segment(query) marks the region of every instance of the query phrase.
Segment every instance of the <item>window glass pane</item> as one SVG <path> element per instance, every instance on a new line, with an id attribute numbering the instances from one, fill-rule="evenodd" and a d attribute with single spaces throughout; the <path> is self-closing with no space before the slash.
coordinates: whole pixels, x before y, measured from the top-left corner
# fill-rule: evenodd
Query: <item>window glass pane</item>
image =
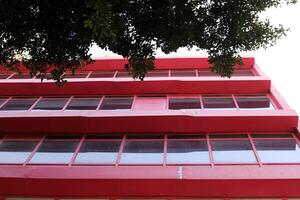
<path id="1" fill-rule="evenodd" d="M 181 135 L 168 135 L 168 139 L 205 139 L 206 137 L 206 135 L 183 135 L 179 134 Z"/>
<path id="2" fill-rule="evenodd" d="M 205 110 L 206 109 L 234 109 L 236 108 L 233 100 L 232 97 L 203 97 L 203 102 Z"/>
<path id="3" fill-rule="evenodd" d="M 200 99 L 198 98 L 170 98 L 169 101 L 169 109 L 177 110 L 180 109 L 201 109 Z"/>
<path id="4" fill-rule="evenodd" d="M 198 76 L 203 77 L 217 77 L 221 75 L 216 74 L 216 73 L 209 70 L 198 70 Z"/>
<path id="5" fill-rule="evenodd" d="M 121 135 L 88 135 L 87 134 L 86 139 L 121 139 L 124 137 Z"/>
<path id="6" fill-rule="evenodd" d="M 300 152 L 299 148 L 294 139 L 275 140 L 269 139 L 254 139 L 254 143 L 256 147 L 259 156 L 262 162 L 269 163 L 295 163 L 300 162 Z"/>
<path id="7" fill-rule="evenodd" d="M 232 76 L 254 76 L 252 72 L 250 71 L 252 70 L 247 69 L 245 70 L 234 70 L 234 74 L 233 72 Z"/>
<path id="8" fill-rule="evenodd" d="M 256 159 L 250 143 L 249 141 L 245 140 L 212 140 L 210 141 L 214 160 L 217 164 L 218 162 L 223 163 L 252 163 L 256 162 Z"/>
<path id="9" fill-rule="evenodd" d="M 63 75 L 63 78 L 83 78 L 87 77 L 88 73 L 77 73 L 73 74 L 71 73 L 67 73 Z"/>
<path id="10" fill-rule="evenodd" d="M 254 138 L 293 138 L 293 135 L 289 133 L 283 133 L 281 134 L 251 134 L 251 137 Z"/>
<path id="11" fill-rule="evenodd" d="M 138 135 L 129 135 L 125 138 L 130 139 L 162 139 L 165 137 L 162 135 L 145 135 L 142 134 Z"/>
<path id="12" fill-rule="evenodd" d="M 6 200 L 55 200 L 52 198 L 22 198 L 24 197 L 20 198 L 8 197 L 10 198 L 6 198 Z"/>
<path id="13" fill-rule="evenodd" d="M 131 107 L 133 99 L 132 97 L 105 97 L 100 107 L 100 110 L 107 110 L 124 109 L 131 109 Z"/>
<path id="14" fill-rule="evenodd" d="M 14 111 L 15 110 L 27 110 L 33 105 L 36 100 L 37 99 L 31 98 L 27 98 L 21 99 L 23 98 L 17 99 L 19 98 L 14 98 L 12 99 L 11 99 L 5 104 L 0 108 L 0 110 Z"/>
<path id="15" fill-rule="evenodd" d="M 236 97 L 236 99 L 240 109 L 260 109 L 258 110 L 267 109 L 274 109 L 274 108 L 268 97 L 264 96 L 239 96 L 241 97 Z"/>
<path id="16" fill-rule="evenodd" d="M 132 78 L 132 75 L 128 73 L 130 72 L 126 71 L 118 71 L 116 77 L 121 78 Z"/>
<path id="17" fill-rule="evenodd" d="M 69 163 L 77 146 L 78 142 L 76 141 L 46 141 L 41 144 L 41 145 L 38 150 L 30 161 L 30 163 L 35 164 L 65 164 Z"/>
<path id="18" fill-rule="evenodd" d="M 196 77 L 196 71 L 194 70 L 171 70 L 171 77 Z"/>
<path id="19" fill-rule="evenodd" d="M 33 150 L 35 146 L 36 146 L 38 142 L 36 141 L 5 141 L 0 144 L 0 163 L 24 163 Z"/>
<path id="20" fill-rule="evenodd" d="M 59 110 L 63 109 L 64 106 L 67 102 L 69 98 L 42 98 L 35 106 L 33 109 L 34 110 Z"/>
<path id="21" fill-rule="evenodd" d="M 80 164 L 88 163 L 89 164 L 97 164 L 95 163 L 104 164 L 112 164 L 116 162 L 120 144 L 122 142 L 118 141 L 85 141 L 82 145 L 78 154 L 76 158 L 75 163 Z"/>
<path id="22" fill-rule="evenodd" d="M 206 141 L 197 141 L 189 140 L 191 141 L 185 140 L 168 140 L 167 149 L 167 163 L 170 164 L 178 164 L 183 163 L 187 164 L 208 163 L 209 163 L 209 156 Z"/>
<path id="23" fill-rule="evenodd" d="M 248 135 L 242 134 L 227 134 L 229 135 L 225 134 L 212 134 L 208 136 L 212 139 L 217 139 L 222 138 L 220 139 L 225 138 L 248 138 Z"/>
<path id="24" fill-rule="evenodd" d="M 146 77 L 168 77 L 169 75 L 169 71 L 167 70 L 156 70 L 158 71 L 153 71 L 147 72 Z"/>
<path id="25" fill-rule="evenodd" d="M 73 98 L 68 105 L 66 109 L 67 110 L 96 110 L 97 107 L 100 101 L 100 99 L 98 98 L 85 98 L 87 99 L 81 98 Z"/>
<path id="26" fill-rule="evenodd" d="M 114 77 L 115 71 L 94 71 L 90 74 L 89 78 L 110 78 Z"/>
<path id="27" fill-rule="evenodd" d="M 0 79 L 4 79 L 8 78 L 11 74 L 0 74 Z"/>
<path id="28" fill-rule="evenodd" d="M 13 75 L 10 79 L 32 79 L 33 77 L 32 78 L 30 74 L 19 74 L 17 73 Z"/>
<path id="29" fill-rule="evenodd" d="M 4 99 L 0 98 L 0 108 L 1 106 L 6 100 L 7 99 Z"/>
<path id="30" fill-rule="evenodd" d="M 124 147 L 120 162 L 122 164 L 162 164 L 163 160 L 163 142 L 161 141 L 129 141 L 127 140 Z"/>

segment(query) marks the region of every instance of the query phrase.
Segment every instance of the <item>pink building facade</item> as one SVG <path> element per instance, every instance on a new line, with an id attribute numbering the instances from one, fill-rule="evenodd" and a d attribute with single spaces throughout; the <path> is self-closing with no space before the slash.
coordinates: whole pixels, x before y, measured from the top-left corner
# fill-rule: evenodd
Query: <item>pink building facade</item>
<path id="1" fill-rule="evenodd" d="M 287 199 L 300 198 L 300 157 L 298 123 L 298 115 L 287 104 L 256 64 L 254 58 L 243 58 L 244 67 L 237 67 L 231 78 L 222 78 L 211 72 L 206 58 L 161 58 L 156 60 L 155 71 L 149 72 L 144 81 L 133 80 L 124 69 L 125 59 L 105 59 L 97 60 L 74 75 L 68 73 L 64 75 L 67 82 L 64 86 L 58 87 L 51 81 L 41 81 L 26 74 L 12 73 L 0 68 L 0 199 L 146 199 L 259 199 L 264 198 Z"/>

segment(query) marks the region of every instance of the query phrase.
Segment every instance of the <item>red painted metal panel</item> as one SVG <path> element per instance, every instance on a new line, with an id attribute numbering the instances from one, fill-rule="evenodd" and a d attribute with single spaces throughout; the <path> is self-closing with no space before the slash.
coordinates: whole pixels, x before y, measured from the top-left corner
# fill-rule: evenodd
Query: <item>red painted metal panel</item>
<path id="1" fill-rule="evenodd" d="M 208 68 L 211 66 L 210 65 L 207 58 L 157 58 L 155 61 L 155 65 L 156 69 L 174 69 L 195 68 Z M 128 63 L 127 59 L 117 58 L 98 58 L 91 64 L 86 65 L 83 69 L 85 71 L 114 70 L 118 69 L 125 70 L 124 65 Z M 244 65 L 240 68 L 244 69 L 252 68 L 254 64 L 255 59 L 251 57 L 247 58 L 242 58 Z M 0 72 L 9 72 L 2 66 L 0 66 Z M 25 67 L 20 67 L 21 71 L 25 72 L 26 71 Z M 235 66 L 239 68 L 241 67 Z"/>
<path id="2" fill-rule="evenodd" d="M 57 86 L 51 82 L 46 82 L 42 83 L 38 80 L 30 82 L 25 82 L 19 81 L 15 82 L 0 81 L 0 89 L 1 87 L 0 95 L 79 95 L 96 95 L 105 94 L 107 95 L 112 94 L 116 95 L 145 94 L 170 94 L 172 93 L 177 94 L 218 93 L 222 94 L 227 93 L 234 93 L 238 94 L 249 93 L 267 93 L 270 88 L 270 80 L 259 77 L 253 77 L 249 78 L 241 77 L 236 77 L 229 79 L 222 79 L 215 77 L 217 78 L 206 78 L 201 80 L 197 79 L 162 80 L 141 81 L 123 80 L 97 81 L 93 80 L 87 81 L 79 80 L 81 81 L 70 81 L 62 87 Z"/>
<path id="3" fill-rule="evenodd" d="M 245 110 L 227 111 L 206 110 L 194 111 L 177 111 L 162 111 L 155 114 L 153 112 L 139 111 L 132 112 L 130 111 L 118 111 L 84 112 L 31 112 L 3 112 L 0 117 L 0 131 L 9 133 L 12 132 L 47 133 L 67 133 L 71 134 L 78 133 L 100 133 L 115 132 L 130 133 L 135 132 L 142 133 L 144 132 L 149 133 L 173 132 L 180 133 L 215 132 L 261 131 L 293 131 L 298 124 L 298 117 L 295 111 L 290 110 L 250 111 Z"/>
<path id="4" fill-rule="evenodd" d="M 0 166 L 0 195 L 19 195 L 28 196 L 32 195 L 51 196 L 76 196 L 80 197 L 93 196 L 119 196 L 134 197 L 138 196 L 159 197 L 163 196 L 180 197 L 287 197 L 300 197 L 299 185 L 300 181 L 300 167 L 297 165 L 270 165 L 261 167 L 257 166 L 216 166 L 212 167 L 208 166 L 199 167 L 187 166 L 182 167 L 183 176 L 181 179 L 178 173 L 180 167 L 141 167 L 95 167 L 41 166 L 26 166 L 28 167 L 4 166 Z"/>

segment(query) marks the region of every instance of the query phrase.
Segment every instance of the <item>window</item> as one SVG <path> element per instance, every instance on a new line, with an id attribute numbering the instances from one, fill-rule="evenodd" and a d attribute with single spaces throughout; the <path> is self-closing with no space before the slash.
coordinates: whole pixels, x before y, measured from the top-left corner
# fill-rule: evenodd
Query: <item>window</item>
<path id="1" fill-rule="evenodd" d="M 0 79 L 6 79 L 12 74 L 0 74 Z"/>
<path id="2" fill-rule="evenodd" d="M 116 77 L 119 78 L 132 78 L 132 75 L 128 73 L 130 72 L 126 71 L 118 71 Z"/>
<path id="3" fill-rule="evenodd" d="M 127 140 L 124 146 L 123 152 L 121 157 L 120 164 L 162 164 L 163 162 L 163 141 L 148 141 L 150 140 L 141 141 Z"/>
<path id="4" fill-rule="evenodd" d="M 171 77 L 196 77 L 196 70 L 171 70 Z"/>
<path id="5" fill-rule="evenodd" d="M 273 137 L 269 139 L 265 139 L 259 138 L 253 139 L 256 149 L 260 158 L 262 162 L 267 163 L 299 163 L 300 161 L 300 151 L 299 147 L 294 139 L 283 138 L 279 139 L 279 138 L 275 139 Z"/>
<path id="6" fill-rule="evenodd" d="M 135 99 L 134 108 L 132 109 L 137 110 L 150 111 L 165 110 L 167 105 L 167 98 L 163 96 L 139 96 Z"/>
<path id="7" fill-rule="evenodd" d="M 233 97 L 219 96 L 205 96 L 207 97 L 203 97 L 203 104 L 205 109 L 235 109 L 236 107 L 232 98 Z"/>
<path id="8" fill-rule="evenodd" d="M 253 163 L 257 162 L 251 145 L 249 141 L 247 140 L 236 139 L 234 140 L 211 140 L 210 142 L 212 150 L 214 161 L 214 162 L 219 163 Z"/>
<path id="9" fill-rule="evenodd" d="M 234 70 L 234 74 L 233 72 L 232 76 L 254 76 L 252 72 L 250 71 L 252 70 L 246 69 L 242 70 Z"/>
<path id="10" fill-rule="evenodd" d="M 16 110 L 25 111 L 27 110 L 35 103 L 36 99 L 36 98 L 12 98 L 0 108 L 0 110 L 5 111 L 18 111 Z"/>
<path id="11" fill-rule="evenodd" d="M 0 163 L 5 164 L 3 163 L 10 164 L 17 164 L 24 163 L 31 153 L 38 142 L 36 141 L 5 141 L 0 144 Z"/>
<path id="12" fill-rule="evenodd" d="M 33 110 L 37 111 L 38 110 L 62 110 L 64 106 L 67 102 L 69 98 L 59 98 L 45 97 L 47 98 L 43 98 L 34 106 Z"/>
<path id="13" fill-rule="evenodd" d="M 153 71 L 147 72 L 147 73 L 145 77 L 147 78 L 150 77 L 169 77 L 169 71 L 167 70 L 155 70 L 157 71 Z"/>
<path id="14" fill-rule="evenodd" d="M 201 109 L 200 99 L 198 98 L 170 98 L 169 101 L 169 109 L 175 110 L 182 109 Z"/>
<path id="15" fill-rule="evenodd" d="M 36 152 L 33 157 L 30 161 L 30 164 L 65 164 L 69 163 L 71 159 L 78 144 L 78 141 L 67 141 L 69 140 L 59 141 L 53 140 L 48 139 L 43 142 Z"/>
<path id="16" fill-rule="evenodd" d="M 98 98 L 72 98 L 66 109 L 67 110 L 96 110 L 100 101 L 100 99 Z"/>
<path id="17" fill-rule="evenodd" d="M 274 109 L 273 105 L 272 104 L 267 96 L 240 96 L 236 97 L 236 100 L 240 109 L 250 109 L 267 110 Z"/>
<path id="18" fill-rule="evenodd" d="M 0 108 L 1 106 L 6 100 L 7 99 L 0 98 Z"/>
<path id="19" fill-rule="evenodd" d="M 29 74 L 20 74 L 16 73 L 9 79 L 32 79 L 33 77 Z"/>
<path id="20" fill-rule="evenodd" d="M 78 154 L 75 161 L 76 164 L 113 164 L 116 162 L 118 153 L 119 151 L 121 140 L 113 141 L 108 141 L 110 140 L 106 141 L 85 141 L 82 145 Z"/>
<path id="21" fill-rule="evenodd" d="M 100 107 L 100 110 L 109 110 L 126 109 L 131 109 L 133 98 L 131 97 L 105 97 Z"/>
<path id="22" fill-rule="evenodd" d="M 89 78 L 113 78 L 115 74 L 115 71 L 94 71 L 90 74 Z"/>
<path id="23" fill-rule="evenodd" d="M 212 72 L 211 70 L 207 70 L 203 69 L 204 70 L 198 70 L 198 76 L 201 77 L 216 77 L 221 76 L 215 73 L 217 72 Z"/>
<path id="24" fill-rule="evenodd" d="M 190 164 L 209 163 L 210 161 L 208 151 L 208 149 L 206 141 L 200 140 L 168 140 L 167 149 L 167 164 Z"/>
<path id="25" fill-rule="evenodd" d="M 84 72 L 80 73 L 71 74 L 73 73 L 67 73 L 63 75 L 63 78 L 86 78 L 88 74 L 87 72 Z"/>

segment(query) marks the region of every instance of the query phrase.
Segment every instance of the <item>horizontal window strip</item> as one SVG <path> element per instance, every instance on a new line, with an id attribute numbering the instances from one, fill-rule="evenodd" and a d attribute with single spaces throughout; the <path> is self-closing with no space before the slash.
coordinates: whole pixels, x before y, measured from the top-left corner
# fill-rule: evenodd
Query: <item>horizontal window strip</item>
<path id="1" fill-rule="evenodd" d="M 217 77 L 224 78 L 219 75 L 209 69 L 177 69 L 161 70 L 157 69 L 159 70 L 150 71 L 146 73 L 145 78 L 157 78 L 170 77 L 174 78 L 183 77 L 187 78 L 188 77 Z M 87 78 L 91 79 L 98 78 L 96 79 L 115 78 L 131 78 L 132 80 L 132 75 L 127 71 L 117 70 L 115 71 L 81 71 L 74 73 L 68 72 L 62 75 L 63 78 L 68 79 L 74 79 L 74 78 L 78 79 Z M 9 73 L 0 73 L 0 80 L 9 79 L 38 79 L 29 75 L 29 73 L 20 73 L 22 74 L 16 73 L 11 74 Z M 237 69 L 233 72 L 232 77 L 255 76 L 251 69 Z M 48 76 L 52 76 L 51 75 L 47 73 Z"/>
<path id="2" fill-rule="evenodd" d="M 149 110 L 153 111 L 158 110 L 235 110 L 273 110 L 277 108 L 267 94 L 251 94 L 237 95 L 233 94 L 211 95 L 200 94 L 198 95 L 184 95 L 144 96 L 140 95 L 136 96 L 65 96 L 49 97 L 45 96 L 41 97 L 0 97 L 0 111 L 30 111 L 34 112 L 47 111 L 94 111 L 117 110 L 128 110 L 132 111 L 145 110 Z"/>
<path id="3" fill-rule="evenodd" d="M 3 135 L 0 139 L 0 164 L 4 165 L 8 164 L 13 165 L 71 165 L 75 166 L 84 165 L 111 165 L 113 166 L 126 165 L 130 166 L 135 165 L 205 165 L 211 166 L 218 165 L 232 165 L 237 164 L 242 165 L 285 164 L 300 164 L 300 155 L 299 140 L 294 133 L 237 133 L 233 134 L 227 133 L 214 134 L 176 135 L 172 134 L 162 135 L 149 134 L 145 135 L 141 134 L 134 134 L 122 135 L 113 133 L 101 135 L 49 135 L 42 138 L 34 137 L 29 137 L 23 138 L 12 135 Z"/>

